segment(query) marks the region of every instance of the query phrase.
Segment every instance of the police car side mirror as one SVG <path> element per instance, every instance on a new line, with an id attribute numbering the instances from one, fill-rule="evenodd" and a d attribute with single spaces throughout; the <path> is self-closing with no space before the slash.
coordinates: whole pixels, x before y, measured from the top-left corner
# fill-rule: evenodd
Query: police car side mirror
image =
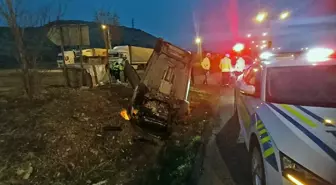
<path id="1" fill-rule="evenodd" d="M 242 94 L 251 96 L 255 95 L 255 91 L 256 91 L 254 86 L 253 85 L 249 85 L 245 83 L 240 83 L 236 86 L 238 86 L 238 88 Z"/>

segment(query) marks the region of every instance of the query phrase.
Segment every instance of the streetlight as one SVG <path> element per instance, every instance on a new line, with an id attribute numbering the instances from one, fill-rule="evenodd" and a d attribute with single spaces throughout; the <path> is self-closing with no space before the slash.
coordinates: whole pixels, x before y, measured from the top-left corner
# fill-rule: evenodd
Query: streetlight
<path id="1" fill-rule="evenodd" d="M 202 60 L 202 40 L 198 35 L 195 39 L 195 43 L 197 46 L 197 52 L 200 57 L 201 62 Z"/>
<path id="2" fill-rule="evenodd" d="M 109 49 L 113 49 L 112 48 L 110 40 L 110 31 L 107 25 L 103 24 L 102 23 L 101 27 L 103 31 L 104 35 L 106 50 L 106 62 L 109 62 Z M 107 30 L 107 32 L 105 35 L 105 30 Z"/>
<path id="3" fill-rule="evenodd" d="M 110 31 L 107 25 L 103 24 L 102 23 L 101 27 L 105 33 L 105 30 L 107 30 L 106 43 L 106 48 L 108 49 L 112 49 L 110 39 Z M 105 34 L 104 35 L 105 37 Z"/>
<path id="4" fill-rule="evenodd" d="M 262 12 L 259 12 L 256 16 L 255 18 L 256 22 L 261 23 L 265 21 L 267 22 L 267 26 L 270 31 L 271 29 L 271 24 L 270 19 L 273 19 L 274 15 L 271 15 L 271 17 L 269 20 L 268 16 L 268 12 L 264 12 L 266 11 Z M 288 18 L 290 16 L 290 12 L 288 11 L 284 11 L 279 15 L 279 19 L 281 20 L 284 20 Z M 263 35 L 261 36 L 265 36 L 269 33 L 265 32 L 261 34 Z M 269 47 L 271 47 L 270 45 Z"/>
<path id="5" fill-rule="evenodd" d="M 267 12 L 259 12 L 255 18 L 256 21 L 260 23 L 262 22 L 267 18 L 268 14 Z"/>
<path id="6" fill-rule="evenodd" d="M 247 34 L 247 36 L 249 39 L 252 35 L 251 34 Z"/>
<path id="7" fill-rule="evenodd" d="M 201 44 L 202 41 L 200 37 L 196 37 L 195 39 L 195 43 L 198 45 Z"/>
<path id="8" fill-rule="evenodd" d="M 268 17 L 268 13 L 266 12 L 260 12 L 256 15 L 255 20 L 260 23 L 264 22 L 267 18 Z M 283 11 L 283 12 L 279 14 L 279 20 L 283 20 L 287 19 L 290 15 L 290 12 L 288 11 Z M 268 35 L 267 34 L 266 32 L 264 36 Z"/>
<path id="9" fill-rule="evenodd" d="M 285 11 L 283 12 L 279 15 L 279 19 L 282 20 L 286 19 L 290 16 L 290 12 L 289 11 Z"/>

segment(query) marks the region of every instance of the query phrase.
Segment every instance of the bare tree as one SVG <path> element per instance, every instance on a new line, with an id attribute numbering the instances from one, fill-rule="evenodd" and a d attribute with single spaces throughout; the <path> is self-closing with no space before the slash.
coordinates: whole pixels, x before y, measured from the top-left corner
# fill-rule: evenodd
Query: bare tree
<path id="1" fill-rule="evenodd" d="M 113 13 L 111 18 L 112 20 L 112 26 L 120 26 L 120 20 L 119 16 L 115 13 Z"/>
<path id="2" fill-rule="evenodd" d="M 111 38 L 111 42 L 115 44 L 119 44 L 121 40 L 121 34 L 122 34 L 120 26 L 120 20 L 119 16 L 115 13 L 113 13 L 112 16 L 111 33 L 112 37 Z"/>
<path id="3" fill-rule="evenodd" d="M 94 20 L 97 22 L 101 24 L 107 24 L 116 26 L 120 26 L 120 19 L 117 13 L 109 11 L 100 10 L 96 12 L 95 11 Z"/>
<path id="4" fill-rule="evenodd" d="M 32 99 L 34 95 L 35 91 L 36 73 L 37 75 L 36 66 L 37 62 L 43 58 L 41 57 L 44 47 L 44 45 L 47 40 L 46 35 L 49 29 L 48 23 L 52 20 L 58 19 L 61 15 L 61 6 L 55 6 L 59 8 L 55 11 L 51 8 L 55 5 L 48 4 L 42 5 L 36 9 L 29 9 L 25 3 L 28 3 L 28 1 L 22 0 L 0 0 L 0 18 L 3 22 L 7 24 L 11 32 L 12 38 L 15 44 L 16 58 L 19 62 L 21 66 L 22 75 L 24 89 L 29 98 Z M 54 14 L 55 18 L 51 18 Z"/>

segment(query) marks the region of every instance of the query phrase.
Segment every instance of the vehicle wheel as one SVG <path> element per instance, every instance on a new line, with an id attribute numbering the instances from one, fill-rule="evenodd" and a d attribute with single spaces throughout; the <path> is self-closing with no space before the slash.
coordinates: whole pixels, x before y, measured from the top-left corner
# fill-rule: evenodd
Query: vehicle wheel
<path id="1" fill-rule="evenodd" d="M 253 185 L 265 185 L 265 173 L 263 161 L 261 153 L 259 148 L 260 147 L 254 146 L 251 153 L 251 170 Z"/>

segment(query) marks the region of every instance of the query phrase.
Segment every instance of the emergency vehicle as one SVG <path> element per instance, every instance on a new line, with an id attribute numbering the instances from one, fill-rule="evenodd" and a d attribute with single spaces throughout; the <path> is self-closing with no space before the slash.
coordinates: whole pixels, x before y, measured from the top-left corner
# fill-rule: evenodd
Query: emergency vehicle
<path id="1" fill-rule="evenodd" d="M 272 57 L 272 53 L 267 53 L 262 55 L 263 62 L 251 65 L 237 80 L 235 88 L 235 111 L 238 118 L 244 140 L 250 155 L 251 172 L 254 185 L 336 185 L 336 59 L 334 50 L 323 48 L 314 48 L 294 59 L 277 59 Z"/>

